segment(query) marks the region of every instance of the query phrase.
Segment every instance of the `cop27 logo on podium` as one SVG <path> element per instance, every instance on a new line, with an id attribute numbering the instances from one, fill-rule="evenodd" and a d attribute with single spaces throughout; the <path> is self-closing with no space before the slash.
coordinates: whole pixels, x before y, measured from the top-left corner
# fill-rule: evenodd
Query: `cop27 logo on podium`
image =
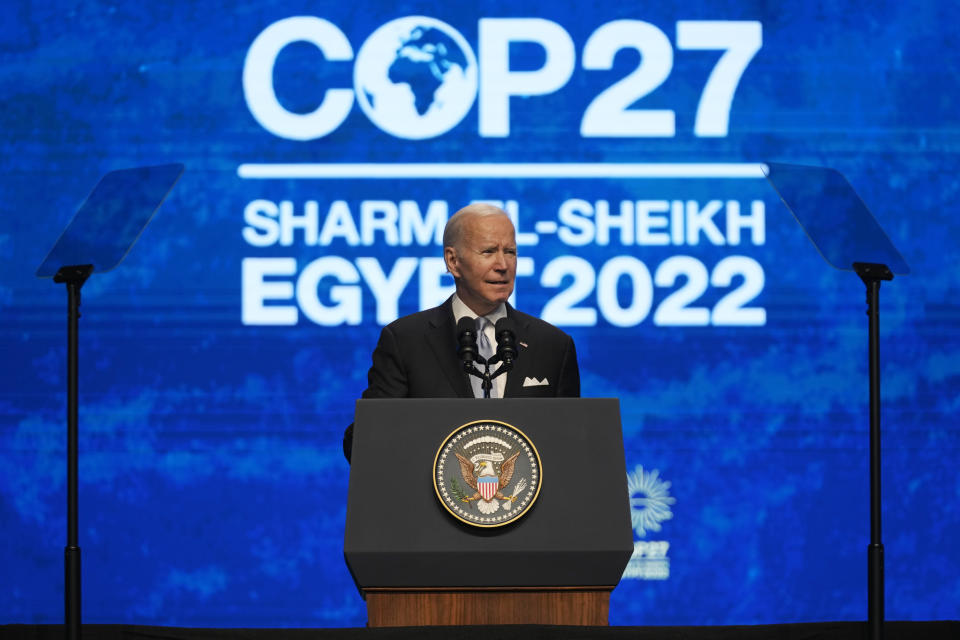
<path id="1" fill-rule="evenodd" d="M 364 42 L 356 55 L 347 36 L 333 22 L 314 16 L 295 16 L 276 21 L 257 36 L 248 50 L 243 69 L 243 89 L 248 108 L 260 125 L 278 137 L 304 141 L 320 138 L 334 132 L 346 119 L 356 101 L 374 126 L 400 139 L 425 139 L 445 134 L 461 122 L 478 99 L 479 135 L 485 138 L 510 136 L 510 98 L 546 95 L 563 89 L 576 71 L 576 49 L 570 34 L 558 23 L 540 18 L 483 18 L 478 23 L 478 56 L 455 27 L 427 16 L 407 16 L 382 24 Z M 579 64 L 584 72 L 610 70 L 618 50 L 633 49 L 641 53 L 637 68 L 593 97 L 582 115 L 579 134 L 584 137 L 671 137 L 677 134 L 674 109 L 633 109 L 633 103 L 657 90 L 670 75 L 674 65 L 674 46 L 662 29 L 642 20 L 622 19 L 600 25 L 584 43 Z M 703 88 L 696 111 L 694 134 L 703 137 L 725 137 L 728 133 L 731 105 L 743 73 L 762 45 L 761 23 L 754 21 L 680 21 L 676 22 L 676 50 L 723 50 Z M 272 80 L 279 52 L 294 42 L 308 42 L 320 49 L 329 65 L 354 61 L 353 88 L 327 88 L 317 109 L 305 114 L 288 111 L 277 98 Z M 530 42 L 544 49 L 544 64 L 538 69 L 521 71 L 509 69 L 510 43 Z"/>

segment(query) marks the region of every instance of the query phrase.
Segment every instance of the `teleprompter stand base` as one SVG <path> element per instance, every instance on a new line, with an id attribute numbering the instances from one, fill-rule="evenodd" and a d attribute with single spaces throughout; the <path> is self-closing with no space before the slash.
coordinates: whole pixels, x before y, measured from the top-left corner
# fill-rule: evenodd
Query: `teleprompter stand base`
<path id="1" fill-rule="evenodd" d="M 484 625 L 529 624 L 585 626 L 608 626 L 609 600 L 613 586 L 595 587 L 507 587 L 443 588 L 368 588 L 363 590 L 367 603 L 368 627 Z"/>

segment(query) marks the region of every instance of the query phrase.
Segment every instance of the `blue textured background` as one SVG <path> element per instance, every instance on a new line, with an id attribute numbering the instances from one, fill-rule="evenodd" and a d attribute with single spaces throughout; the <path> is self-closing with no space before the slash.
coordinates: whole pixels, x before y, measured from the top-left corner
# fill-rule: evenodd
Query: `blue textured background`
<path id="1" fill-rule="evenodd" d="M 657 538 L 670 541 L 670 579 L 622 582 L 612 596 L 612 624 L 718 624 L 865 619 L 867 487 L 866 321 L 860 280 L 826 266 L 764 181 L 520 180 L 460 181 L 243 181 L 235 171 L 244 162 L 689 161 L 781 161 L 834 166 L 845 173 L 914 269 L 881 289 L 884 414 L 884 530 L 888 619 L 957 619 L 960 599 L 960 470 L 960 331 L 957 200 L 960 190 L 960 60 L 955 3 L 664 2 L 659 5 L 492 1 L 480 7 L 431 2 L 109 3 L 5 2 L 0 28 L 0 204 L 0 354 L 0 579 L 0 623 L 61 621 L 65 530 L 65 294 L 32 274 L 101 173 L 117 168 L 175 160 L 188 170 L 120 269 L 94 277 L 85 285 L 81 338 L 81 544 L 84 556 L 84 621 L 195 626 L 351 626 L 365 623 L 365 611 L 341 557 L 348 471 L 339 448 L 379 330 L 368 294 L 361 326 L 249 327 L 240 322 L 240 262 L 245 256 L 295 256 L 302 265 L 322 254 L 320 247 L 252 249 L 241 238 L 243 207 L 251 200 L 447 199 L 454 208 L 472 198 L 518 199 L 527 229 L 567 198 L 763 199 L 767 205 L 767 242 L 736 248 L 763 265 L 767 283 L 756 303 L 768 310 L 765 327 L 654 327 L 650 319 L 627 330 L 608 324 L 568 329 L 578 342 L 584 396 L 621 398 L 628 468 L 658 469 L 677 502 Z M 242 63 L 252 40 L 269 24 L 292 15 L 320 15 L 342 28 L 356 50 L 377 25 L 415 13 L 453 24 L 476 49 L 479 17 L 539 16 L 563 25 L 578 49 L 599 25 L 621 17 L 649 21 L 674 40 L 676 19 L 760 20 L 764 45 L 740 81 L 726 138 L 697 138 L 691 133 L 696 100 L 717 54 L 675 51 L 673 73 L 641 106 L 677 110 L 677 135 L 671 138 L 581 138 L 578 120 L 589 98 L 637 65 L 637 55 L 622 53 L 613 72 L 576 73 L 564 90 L 541 98 L 514 101 L 509 138 L 479 138 L 476 105 L 455 130 L 431 140 L 407 142 L 378 131 L 357 107 L 333 134 L 307 143 L 275 138 L 252 118 L 241 92 Z M 324 86 L 350 86 L 350 63 L 324 65 L 315 48 L 292 45 L 280 58 L 276 92 L 295 111 L 315 108 Z M 708 246 L 668 248 L 608 246 L 576 250 L 597 267 L 611 255 L 635 255 L 651 266 L 679 252 L 712 264 L 733 250 Z M 350 247 L 334 243 L 329 254 L 379 257 L 386 269 L 398 256 L 439 256 L 438 247 Z M 518 306 L 537 314 L 552 291 L 519 283 Z M 570 248 L 546 239 L 526 252 L 541 264 Z M 401 299 L 400 313 L 416 309 L 413 293 Z"/>

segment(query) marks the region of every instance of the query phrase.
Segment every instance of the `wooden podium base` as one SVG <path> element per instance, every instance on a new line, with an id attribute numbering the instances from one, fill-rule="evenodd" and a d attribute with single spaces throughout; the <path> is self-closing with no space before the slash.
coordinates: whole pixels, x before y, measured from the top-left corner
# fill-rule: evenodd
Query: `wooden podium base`
<path id="1" fill-rule="evenodd" d="M 368 613 L 368 627 L 533 624 L 590 626 L 608 626 L 609 597 L 613 587 L 598 587 L 518 587 L 462 588 L 369 588 L 364 590 Z"/>

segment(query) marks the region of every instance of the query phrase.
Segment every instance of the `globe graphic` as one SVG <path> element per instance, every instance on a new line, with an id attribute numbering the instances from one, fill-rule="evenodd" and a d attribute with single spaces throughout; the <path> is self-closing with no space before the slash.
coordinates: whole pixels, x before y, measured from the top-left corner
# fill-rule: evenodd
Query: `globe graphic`
<path id="1" fill-rule="evenodd" d="M 408 16 L 383 24 L 367 39 L 357 55 L 354 72 L 354 85 L 359 104 L 371 121 L 383 130 L 397 137 L 408 139 L 425 139 L 443 134 L 458 124 L 471 108 L 477 94 L 477 64 L 473 51 L 462 35 L 446 23 L 425 16 Z"/>

